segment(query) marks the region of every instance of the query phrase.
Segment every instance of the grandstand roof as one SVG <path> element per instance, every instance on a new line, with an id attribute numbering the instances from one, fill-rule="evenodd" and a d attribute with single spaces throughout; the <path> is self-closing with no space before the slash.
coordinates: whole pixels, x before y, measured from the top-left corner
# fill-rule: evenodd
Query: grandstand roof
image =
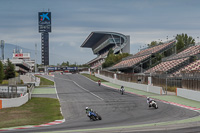
<path id="1" fill-rule="evenodd" d="M 95 32 L 91 32 L 91 33 L 86 39 L 81 46 L 82 47 L 92 48 L 95 44 L 101 40 L 104 36 L 110 34 L 108 35 L 113 35 L 124 36 L 124 35 L 119 33 L 113 32 L 98 31 L 93 31 Z"/>

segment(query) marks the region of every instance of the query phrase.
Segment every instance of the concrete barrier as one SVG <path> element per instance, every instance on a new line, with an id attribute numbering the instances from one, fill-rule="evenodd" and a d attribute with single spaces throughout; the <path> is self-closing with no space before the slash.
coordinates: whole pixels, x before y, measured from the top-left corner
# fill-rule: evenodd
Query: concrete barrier
<path id="1" fill-rule="evenodd" d="M 200 101 L 200 91 L 189 90 L 187 89 L 181 88 L 177 88 L 176 93 L 176 95 L 181 97 L 193 100 L 198 101 Z"/>
<path id="2" fill-rule="evenodd" d="M 28 101 L 28 92 L 27 94 L 21 97 L 16 98 L 12 98 L 0 99 L 0 110 L 2 108 L 17 107 L 18 107 L 24 104 Z"/>
<path id="3" fill-rule="evenodd" d="M 122 81 L 117 79 L 112 79 L 114 78 L 107 77 L 103 75 L 97 74 L 95 74 L 95 76 L 110 82 L 121 86 L 122 85 L 126 87 L 132 88 L 135 89 L 144 91 L 153 93 L 158 94 L 165 94 L 162 88 L 162 87 L 155 86 L 151 85 L 140 84 L 131 82 Z"/>

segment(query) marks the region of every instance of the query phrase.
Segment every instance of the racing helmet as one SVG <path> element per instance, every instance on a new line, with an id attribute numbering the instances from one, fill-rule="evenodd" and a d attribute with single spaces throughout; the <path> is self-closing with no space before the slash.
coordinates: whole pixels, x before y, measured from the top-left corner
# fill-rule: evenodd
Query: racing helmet
<path id="1" fill-rule="evenodd" d="M 86 111 L 88 108 L 89 107 L 86 107 Z"/>
<path id="2" fill-rule="evenodd" d="M 148 100 L 151 98 L 147 97 L 147 101 Z"/>

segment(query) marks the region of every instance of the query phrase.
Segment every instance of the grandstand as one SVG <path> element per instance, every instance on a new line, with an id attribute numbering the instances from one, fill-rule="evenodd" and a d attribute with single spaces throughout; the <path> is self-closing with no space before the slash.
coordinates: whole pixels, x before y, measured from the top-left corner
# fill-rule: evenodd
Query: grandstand
<path id="1" fill-rule="evenodd" d="M 107 69 L 110 70 L 118 70 L 124 72 L 131 73 L 135 73 L 142 72 L 143 69 L 145 69 L 149 68 L 152 64 L 152 58 L 154 58 L 156 54 L 165 52 L 166 51 L 170 49 L 174 48 L 176 41 L 177 40 L 171 40 L 163 44 L 157 45 L 156 46 L 145 49 L 131 56 L 125 58 L 120 62 L 109 68 Z"/>
<path id="2" fill-rule="evenodd" d="M 196 70 L 200 69 L 198 68 L 199 66 L 198 61 L 193 62 L 195 59 L 195 55 L 196 57 L 199 53 L 200 55 L 200 45 L 195 45 L 197 46 L 192 46 L 179 53 L 175 55 L 171 56 L 159 64 L 152 68 L 146 71 L 145 73 L 152 73 L 161 72 L 170 74 L 180 74 L 181 71 L 188 71 L 188 72 L 192 70 Z"/>
<path id="3" fill-rule="evenodd" d="M 113 50 L 115 54 L 122 53 L 130 53 L 130 37 L 122 34 L 120 33 L 113 32 L 109 32 L 95 31 L 96 32 L 91 32 L 91 33 L 86 39 L 81 46 L 81 47 L 86 48 L 91 48 L 94 54 L 98 56 L 97 57 L 88 62 L 87 65 L 89 65 L 91 69 L 101 69 L 107 55 L 110 49 L 114 49 Z"/>
<path id="4" fill-rule="evenodd" d="M 195 72 L 200 72 L 200 60 L 197 60 L 193 62 L 182 68 L 174 73 L 172 74 L 175 76 L 182 76 L 182 74 L 185 74 L 193 72 L 197 73 Z"/>

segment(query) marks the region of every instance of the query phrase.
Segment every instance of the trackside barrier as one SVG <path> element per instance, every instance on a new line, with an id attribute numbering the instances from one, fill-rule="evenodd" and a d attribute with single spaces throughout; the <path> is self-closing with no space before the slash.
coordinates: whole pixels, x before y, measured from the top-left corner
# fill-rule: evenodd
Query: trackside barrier
<path id="1" fill-rule="evenodd" d="M 122 85 L 126 87 L 132 88 L 135 89 L 144 91 L 153 93 L 158 94 L 165 94 L 162 88 L 163 87 L 152 86 L 154 85 L 148 85 L 135 83 L 123 81 L 116 79 L 118 78 L 112 79 L 114 78 L 107 77 L 103 75 L 97 74 L 95 72 L 95 76 L 103 79 L 110 82 L 121 86 Z"/>
<path id="2" fill-rule="evenodd" d="M 200 91 L 189 90 L 187 89 L 181 88 L 177 88 L 176 93 L 176 95 L 181 97 L 193 100 L 198 101 L 200 101 Z"/>
<path id="3" fill-rule="evenodd" d="M 0 108 L 5 108 L 14 107 L 18 107 L 24 104 L 28 101 L 28 93 L 25 93 L 27 94 L 23 96 L 18 98 L 10 98 L 0 99 Z"/>
<path id="4" fill-rule="evenodd" d="M 81 71 L 83 72 L 79 72 L 81 73 L 88 74 L 92 74 L 90 72 L 86 71 Z"/>
<path id="5" fill-rule="evenodd" d="M 24 86 L 20 86 L 16 87 L 21 91 L 18 92 L 21 92 L 21 97 L 13 98 L 1 98 L 0 101 L 0 109 L 5 108 L 14 107 L 18 107 L 24 104 L 30 99 L 31 99 L 31 95 L 34 88 L 34 84 L 30 84 L 30 87 L 28 88 Z M 25 92 L 20 90 L 24 89 L 29 93 L 23 93 Z"/>

